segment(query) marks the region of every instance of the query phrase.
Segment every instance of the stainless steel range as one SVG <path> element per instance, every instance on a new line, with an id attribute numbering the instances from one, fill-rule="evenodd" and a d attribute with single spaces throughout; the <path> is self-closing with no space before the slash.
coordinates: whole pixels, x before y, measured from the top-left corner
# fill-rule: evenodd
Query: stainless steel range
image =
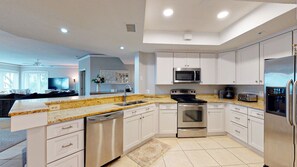
<path id="1" fill-rule="evenodd" d="M 178 126 L 177 133 L 177 137 L 203 137 L 207 135 L 207 108 L 206 106 L 207 102 L 203 100 L 196 99 L 196 91 L 192 89 L 174 89 L 172 90 L 171 91 L 171 98 L 177 101 L 178 103 L 178 111 L 177 118 L 178 116 L 177 122 Z"/>

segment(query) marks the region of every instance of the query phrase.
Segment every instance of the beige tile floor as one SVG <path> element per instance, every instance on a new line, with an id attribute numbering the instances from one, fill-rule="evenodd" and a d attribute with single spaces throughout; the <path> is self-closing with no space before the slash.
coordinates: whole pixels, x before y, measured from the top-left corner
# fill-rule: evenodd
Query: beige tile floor
<path id="1" fill-rule="evenodd" d="M 263 163 L 264 161 L 262 157 L 251 151 L 227 136 L 213 136 L 215 137 L 199 138 L 182 139 L 172 138 L 156 138 L 159 140 L 169 145 L 170 145 L 171 149 L 156 161 L 151 167 L 263 167 Z M 134 161 L 130 159 L 126 156 L 123 157 L 112 163 L 107 166 L 111 167 L 140 167 Z"/>

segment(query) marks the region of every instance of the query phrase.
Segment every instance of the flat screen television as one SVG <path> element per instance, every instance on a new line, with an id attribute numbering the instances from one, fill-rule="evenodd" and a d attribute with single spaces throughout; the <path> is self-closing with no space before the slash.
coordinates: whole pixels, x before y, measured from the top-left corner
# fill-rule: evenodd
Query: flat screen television
<path id="1" fill-rule="evenodd" d="M 63 78 L 48 78 L 48 89 L 60 90 L 64 90 L 69 89 L 69 78 L 65 78 L 67 77 Z"/>

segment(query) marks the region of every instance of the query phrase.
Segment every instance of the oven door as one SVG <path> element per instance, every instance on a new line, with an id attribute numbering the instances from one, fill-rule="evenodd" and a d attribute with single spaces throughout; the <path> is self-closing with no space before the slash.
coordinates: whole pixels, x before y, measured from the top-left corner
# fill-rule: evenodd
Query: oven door
<path id="1" fill-rule="evenodd" d="M 189 103 L 179 103 L 178 106 L 178 128 L 194 128 L 201 127 L 199 128 L 206 127 L 207 123 L 207 117 L 206 106 L 205 104 Z"/>

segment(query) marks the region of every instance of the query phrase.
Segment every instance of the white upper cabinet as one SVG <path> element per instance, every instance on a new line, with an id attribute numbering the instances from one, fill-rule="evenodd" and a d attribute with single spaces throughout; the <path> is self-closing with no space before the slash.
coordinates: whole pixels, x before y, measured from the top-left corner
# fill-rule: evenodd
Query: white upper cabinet
<path id="1" fill-rule="evenodd" d="M 218 56 L 218 84 L 235 84 L 235 63 L 236 65 L 235 58 L 235 51 L 231 51 L 233 52 L 220 53 Z"/>
<path id="2" fill-rule="evenodd" d="M 260 44 L 261 50 L 261 54 L 263 54 L 264 59 L 275 58 L 285 57 L 293 55 L 292 54 L 292 42 L 293 44 L 292 37 L 292 32 L 288 32 L 288 33 L 283 34 L 262 42 Z"/>
<path id="3" fill-rule="evenodd" d="M 202 54 L 200 55 L 201 73 L 201 84 L 216 84 L 217 82 L 217 55 L 215 54 Z"/>
<path id="4" fill-rule="evenodd" d="M 156 84 L 163 85 L 168 85 L 173 84 L 173 53 L 159 52 L 157 53 L 156 54 Z"/>
<path id="5" fill-rule="evenodd" d="M 199 68 L 200 66 L 200 58 L 198 53 L 174 53 L 174 57 L 173 62 L 175 63 L 173 63 L 175 68 Z"/>
<path id="6" fill-rule="evenodd" d="M 293 33 L 293 44 L 297 44 L 297 31 L 296 29 Z"/>
<path id="7" fill-rule="evenodd" d="M 240 84 L 257 85 L 260 83 L 259 78 L 259 73 L 260 55 L 259 44 L 256 44 L 239 50 L 237 51 L 236 66 L 236 84 Z"/>

